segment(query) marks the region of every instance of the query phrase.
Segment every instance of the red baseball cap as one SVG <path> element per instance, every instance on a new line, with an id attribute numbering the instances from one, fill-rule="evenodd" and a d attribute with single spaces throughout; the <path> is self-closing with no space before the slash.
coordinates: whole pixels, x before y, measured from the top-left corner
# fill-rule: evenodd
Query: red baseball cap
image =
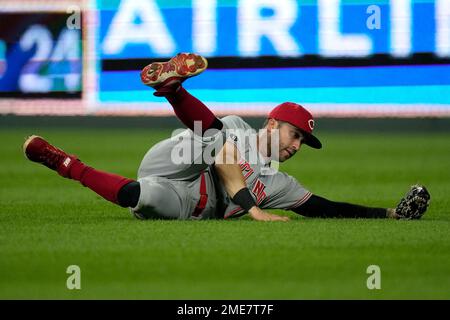
<path id="1" fill-rule="evenodd" d="M 268 117 L 273 119 L 282 121 L 287 122 L 299 129 L 303 133 L 304 137 L 304 143 L 313 148 L 319 149 L 322 148 L 322 145 L 318 138 L 315 137 L 312 133 L 314 126 L 314 120 L 312 114 L 300 105 L 295 103 L 289 102 L 285 102 L 275 107 L 269 114 Z"/>

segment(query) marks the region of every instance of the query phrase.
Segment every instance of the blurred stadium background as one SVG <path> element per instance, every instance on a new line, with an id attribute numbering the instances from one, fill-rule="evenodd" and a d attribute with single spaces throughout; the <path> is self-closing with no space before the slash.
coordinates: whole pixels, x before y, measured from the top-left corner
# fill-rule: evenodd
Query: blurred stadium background
<path id="1" fill-rule="evenodd" d="M 450 0 L 125 0 L 0 0 L 0 137 L 2 141 L 0 175 L 0 298 L 219 298 L 230 299 L 365 298 L 449 298 L 450 283 L 449 216 L 450 168 Z M 220 115 L 239 114 L 256 126 L 262 124 L 262 117 L 277 104 L 287 100 L 301 103 L 317 117 L 316 128 L 325 146 L 321 153 L 305 148 L 297 158 L 281 167 L 315 193 L 337 200 L 380 206 L 394 206 L 412 183 L 421 182 L 429 187 L 433 203 L 423 221 L 359 221 L 307 219 L 291 214 L 292 224 L 259 224 L 244 218 L 234 222 L 204 221 L 193 223 L 158 221 L 136 222 L 125 210 L 106 202 L 72 181 L 63 179 L 24 159 L 20 148 L 26 135 L 37 133 L 99 169 L 134 178 L 141 158 L 151 145 L 170 135 L 170 129 L 181 126 L 169 105 L 140 83 L 139 73 L 142 67 L 154 60 L 163 60 L 186 50 L 201 53 L 209 59 L 209 70 L 185 83 L 187 88 Z M 378 263 L 383 269 L 383 290 L 367 290 L 365 268 Z M 82 291 L 66 290 L 66 267 L 74 263 L 83 269 Z"/>
<path id="2" fill-rule="evenodd" d="M 139 70 L 152 60 L 163 60 L 180 52 L 193 51 L 205 55 L 210 61 L 210 70 L 200 77 L 190 80 L 187 87 L 217 113 L 261 116 L 281 101 L 295 101 L 303 104 L 320 117 L 443 117 L 450 116 L 450 2 L 446 0 L 373 0 L 369 1 L 333 0 L 163 0 L 104 0 L 90 1 L 2 0 L 0 10 L 0 113 L 19 115 L 173 115 L 165 102 L 152 96 L 152 92 L 140 83 Z"/>

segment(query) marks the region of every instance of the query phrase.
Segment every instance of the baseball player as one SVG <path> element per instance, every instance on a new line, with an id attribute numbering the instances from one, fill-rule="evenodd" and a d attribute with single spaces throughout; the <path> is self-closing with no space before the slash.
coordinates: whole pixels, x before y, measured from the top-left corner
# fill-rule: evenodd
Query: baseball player
<path id="1" fill-rule="evenodd" d="M 303 144 L 319 150 L 323 144 L 313 135 L 314 123 L 313 115 L 299 104 L 286 102 L 275 107 L 269 114 L 263 128 L 258 134 L 240 117 L 232 115 L 219 119 L 200 101 L 187 92 L 182 85 L 183 81 L 199 74 L 207 69 L 207 60 L 202 56 L 191 53 L 181 53 L 166 62 L 153 62 L 141 71 L 141 79 L 144 84 L 155 89 L 154 95 L 167 98 L 177 116 L 188 129 L 153 146 L 144 157 L 139 168 L 136 180 L 101 171 L 88 166 L 77 158 L 52 145 L 39 136 L 30 136 L 23 145 L 24 153 L 29 160 L 43 164 L 64 177 L 78 181 L 107 200 L 123 207 L 128 207 L 138 219 L 227 219 L 241 216 L 247 213 L 255 220 L 270 221 L 287 221 L 288 217 L 268 213 L 263 209 L 284 209 L 309 217 L 377 218 L 420 219 L 429 205 L 430 195 L 424 186 L 414 185 L 395 208 L 377 208 L 332 201 L 311 193 L 293 177 L 272 167 L 273 161 L 283 162 L 293 157 Z"/>

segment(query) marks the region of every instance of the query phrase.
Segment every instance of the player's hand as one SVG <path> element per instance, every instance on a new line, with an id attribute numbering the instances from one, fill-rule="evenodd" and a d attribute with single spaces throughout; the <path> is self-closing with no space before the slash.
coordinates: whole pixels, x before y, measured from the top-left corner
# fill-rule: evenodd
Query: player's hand
<path id="1" fill-rule="evenodd" d="M 255 206 L 249 210 L 249 214 L 254 220 L 261 221 L 289 221 L 289 217 L 281 216 L 277 215 L 268 213 Z"/>

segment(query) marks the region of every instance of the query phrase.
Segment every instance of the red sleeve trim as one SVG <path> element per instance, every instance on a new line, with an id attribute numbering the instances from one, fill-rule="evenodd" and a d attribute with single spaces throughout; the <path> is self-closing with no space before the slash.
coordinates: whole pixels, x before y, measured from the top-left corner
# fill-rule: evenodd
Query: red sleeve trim
<path id="1" fill-rule="evenodd" d="M 243 210 L 243 209 L 239 207 L 235 209 L 228 213 L 228 214 L 224 216 L 224 219 L 226 219 L 235 214 L 241 210 Z"/>
<path id="2" fill-rule="evenodd" d="M 312 194 L 311 192 L 307 192 L 306 194 L 293 205 L 286 210 L 292 210 L 290 209 L 296 208 L 303 204 L 304 203 L 312 196 Z"/>

